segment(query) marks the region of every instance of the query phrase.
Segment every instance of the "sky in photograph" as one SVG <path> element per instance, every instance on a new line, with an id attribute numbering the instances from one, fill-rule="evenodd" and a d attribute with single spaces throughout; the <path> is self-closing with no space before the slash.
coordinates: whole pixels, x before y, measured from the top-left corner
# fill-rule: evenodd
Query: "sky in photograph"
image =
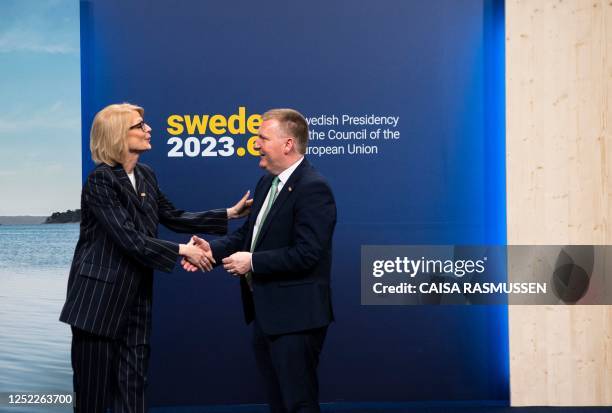
<path id="1" fill-rule="evenodd" d="M 79 2 L 75 0 L 0 0 L 0 107 L 0 215 L 48 215 L 52 212 L 78 208 L 81 184 L 80 88 L 79 21 Z"/>

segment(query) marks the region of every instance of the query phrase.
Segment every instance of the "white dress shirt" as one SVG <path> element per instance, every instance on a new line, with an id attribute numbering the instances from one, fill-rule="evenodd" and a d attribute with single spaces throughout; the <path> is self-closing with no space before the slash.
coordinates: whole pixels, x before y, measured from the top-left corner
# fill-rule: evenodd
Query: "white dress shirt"
<path id="1" fill-rule="evenodd" d="M 135 192 L 137 192 L 135 176 L 135 174 L 133 170 L 132 172 L 127 174 L 128 177 L 131 183 L 134 188 Z"/>

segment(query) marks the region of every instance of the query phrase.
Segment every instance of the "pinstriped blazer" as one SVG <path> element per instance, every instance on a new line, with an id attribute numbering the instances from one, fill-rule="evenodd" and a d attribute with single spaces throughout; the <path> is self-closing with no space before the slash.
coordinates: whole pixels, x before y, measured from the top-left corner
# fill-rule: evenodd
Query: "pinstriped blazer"
<path id="1" fill-rule="evenodd" d="M 137 188 L 136 192 L 121 164 L 114 167 L 101 164 L 89 175 L 82 191 L 80 235 L 76 247 L 69 276 L 66 300 L 60 316 L 60 320 L 78 328 L 99 335 L 114 338 L 122 334 L 130 307 L 141 284 L 152 284 L 153 269 L 171 273 L 177 261 L 179 248 L 177 243 L 157 239 L 157 227 L 159 222 L 173 231 L 189 233 L 198 232 L 221 235 L 227 233 L 227 214 L 225 209 L 194 213 L 177 210 L 159 189 L 155 175 L 150 167 L 137 163 L 135 170 Z"/>

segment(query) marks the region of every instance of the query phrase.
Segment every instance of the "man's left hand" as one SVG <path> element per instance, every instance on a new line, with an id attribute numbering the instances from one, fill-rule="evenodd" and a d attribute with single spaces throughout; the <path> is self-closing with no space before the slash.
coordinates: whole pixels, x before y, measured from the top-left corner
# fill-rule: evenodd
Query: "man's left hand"
<path id="1" fill-rule="evenodd" d="M 244 275 L 245 274 L 252 270 L 251 265 L 251 253 L 249 252 L 240 251 L 233 254 L 223 259 L 223 265 L 226 270 L 231 274 L 238 276 Z"/>

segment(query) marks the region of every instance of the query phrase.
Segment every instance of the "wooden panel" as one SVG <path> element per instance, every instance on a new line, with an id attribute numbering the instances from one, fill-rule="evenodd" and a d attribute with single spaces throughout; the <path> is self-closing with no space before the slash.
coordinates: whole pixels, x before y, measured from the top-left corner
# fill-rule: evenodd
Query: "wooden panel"
<path id="1" fill-rule="evenodd" d="M 612 122 L 612 1 L 576 0 L 506 0 L 507 153 L 507 188 L 508 244 L 612 244 L 612 137 L 610 129 Z M 612 405 L 612 309 L 606 306 L 513 306 L 509 308 L 511 402 L 513 406 L 536 405 Z"/>

